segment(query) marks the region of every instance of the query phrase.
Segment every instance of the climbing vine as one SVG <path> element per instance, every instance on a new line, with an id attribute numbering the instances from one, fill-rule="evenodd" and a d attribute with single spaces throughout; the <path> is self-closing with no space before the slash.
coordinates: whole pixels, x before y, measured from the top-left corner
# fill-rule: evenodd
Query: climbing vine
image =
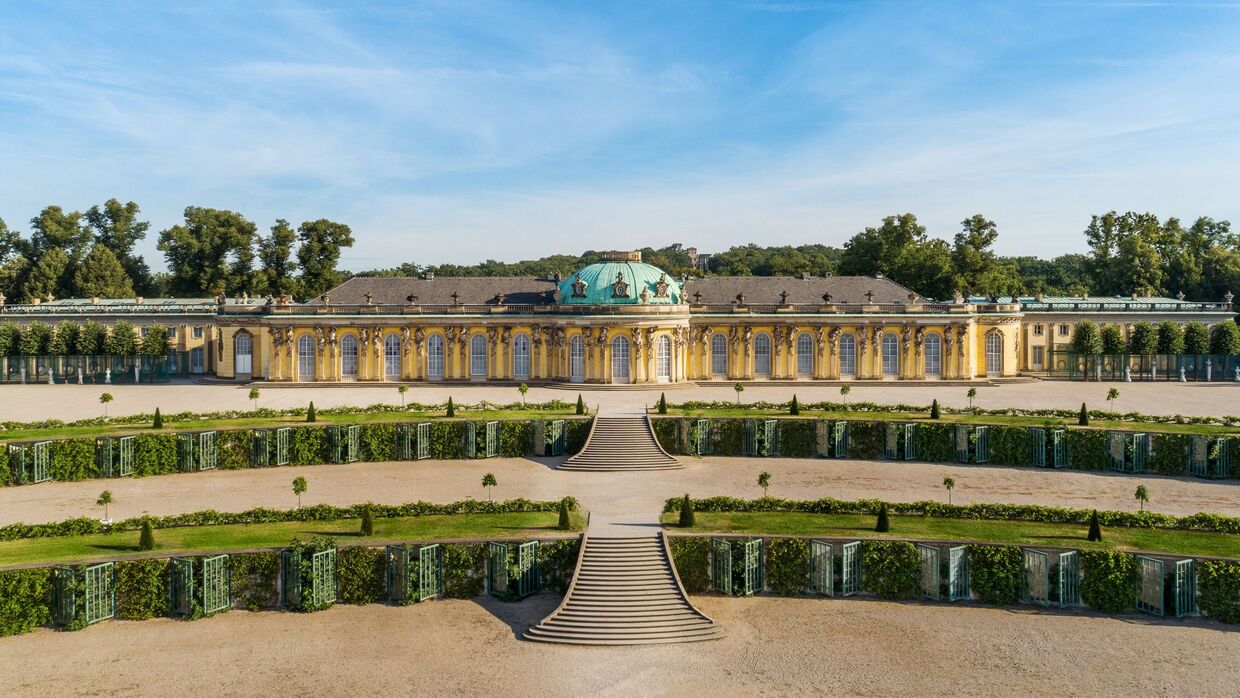
<path id="1" fill-rule="evenodd" d="M 971 589 L 981 603 L 997 605 L 1006 605 L 1018 603 L 1021 597 L 1023 574 L 1023 553 L 1019 546 L 1002 546 L 970 545 L 968 549 L 968 560 Z"/>
<path id="2" fill-rule="evenodd" d="M 1081 552 L 1080 559 L 1083 576 L 1080 588 L 1081 599 L 1089 606 L 1103 613 L 1118 614 L 1127 611 L 1133 604 L 1137 570 L 1135 558 L 1131 554 L 1115 551 L 1089 550 Z"/>
<path id="3" fill-rule="evenodd" d="M 920 582 L 920 559 L 914 544 L 902 541 L 870 541 L 862 544 L 863 589 L 884 599 L 892 600 L 917 598 L 921 595 Z"/>

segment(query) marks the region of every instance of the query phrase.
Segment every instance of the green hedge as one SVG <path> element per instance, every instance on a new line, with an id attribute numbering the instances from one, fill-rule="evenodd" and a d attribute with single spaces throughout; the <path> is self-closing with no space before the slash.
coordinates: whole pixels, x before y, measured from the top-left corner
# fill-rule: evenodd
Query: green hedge
<path id="1" fill-rule="evenodd" d="M 445 585 L 444 594 L 447 598 L 468 599 L 483 593 L 485 586 L 485 568 L 488 546 L 481 543 L 471 543 L 467 544 L 444 544 Z"/>
<path id="2" fill-rule="evenodd" d="M 670 538 L 669 545 L 672 557 L 677 573 L 686 592 L 698 594 L 711 590 L 710 571 L 710 539 L 702 537 L 677 537 Z"/>
<path id="3" fill-rule="evenodd" d="M 968 549 L 968 561 L 971 590 L 980 602 L 995 605 L 1008 605 L 1017 603 L 1021 600 L 1024 564 L 1022 549 L 1018 546 L 1004 546 L 970 545 Z"/>
<path id="4" fill-rule="evenodd" d="M 988 426 L 988 437 L 990 452 L 990 463 L 997 465 L 1012 466 L 1028 466 L 1031 441 L 1029 430 L 1023 427 L 1007 426 Z"/>
<path id="5" fill-rule="evenodd" d="M 1202 614 L 1227 623 L 1240 623 L 1240 562 L 1216 561 L 1203 561 L 1198 566 L 1198 606 Z"/>
<path id="6" fill-rule="evenodd" d="M 115 562 L 116 584 L 117 618 L 129 620 L 142 620 L 169 615 L 168 569 L 169 563 L 167 559 L 144 559 Z"/>
<path id="7" fill-rule="evenodd" d="M 217 450 L 218 454 L 217 467 L 221 469 L 240 469 L 252 467 L 253 457 L 253 430 L 232 430 L 217 432 Z"/>
<path id="8" fill-rule="evenodd" d="M 77 481 L 101 476 L 95 462 L 95 448 L 94 439 L 79 439 L 53 441 L 50 448 L 49 468 L 53 481 Z"/>
<path id="9" fill-rule="evenodd" d="M 808 589 L 808 571 L 809 545 L 805 540 L 797 538 L 769 538 L 764 541 L 765 549 L 765 579 L 767 587 L 776 594 L 787 596 L 803 595 Z"/>
<path id="10" fill-rule="evenodd" d="M 566 592 L 571 580 L 579 555 L 581 542 L 579 538 L 552 541 L 543 541 L 538 547 L 538 559 L 540 567 L 542 588 L 554 590 L 558 593 L 562 594 Z"/>
<path id="11" fill-rule="evenodd" d="M 780 427 L 779 440 L 779 455 L 790 457 L 811 457 L 817 455 L 817 439 L 816 420 L 806 419 L 786 419 L 779 422 Z"/>
<path id="12" fill-rule="evenodd" d="M 682 454 L 683 450 L 677 439 L 677 428 L 680 421 L 676 419 L 655 419 L 651 421 L 656 439 L 663 449 L 669 453 L 674 454 Z"/>
<path id="13" fill-rule="evenodd" d="M 850 458 L 869 460 L 876 460 L 881 458 L 884 452 L 885 424 L 881 422 L 856 422 L 850 421 L 848 425 L 848 454 Z"/>
<path id="14" fill-rule="evenodd" d="M 1134 592 L 1137 576 L 1137 567 L 1135 559 L 1132 555 L 1123 552 L 1090 550 L 1081 552 L 1080 559 L 1083 576 L 1080 588 L 1081 600 L 1094 609 L 1106 614 L 1120 614 L 1130 609 L 1134 602 Z"/>
<path id="15" fill-rule="evenodd" d="M 134 475 L 139 477 L 172 473 L 177 471 L 177 435 L 170 433 L 140 434 L 136 436 L 134 444 Z"/>
<path id="16" fill-rule="evenodd" d="M 376 603 L 384 600 L 386 581 L 386 557 L 384 548 L 358 547 L 347 547 L 339 550 L 337 556 L 338 582 L 338 602 L 346 604 L 361 604 Z"/>
<path id="17" fill-rule="evenodd" d="M 232 553 L 229 557 L 231 575 L 233 607 L 253 611 L 274 608 L 279 605 L 277 586 L 280 568 L 279 554 L 274 551 L 249 553 Z"/>
<path id="18" fill-rule="evenodd" d="M 920 579 L 920 558 L 915 546 L 911 543 L 902 541 L 867 541 L 862 544 L 861 553 L 863 574 L 862 579 L 863 589 L 884 599 L 892 600 L 920 598 L 921 594 Z"/>
<path id="19" fill-rule="evenodd" d="M 43 568 L 0 571 L 0 637 L 21 634 L 50 623 L 52 619 L 50 607 L 52 590 L 52 567 Z"/>
<path id="20" fill-rule="evenodd" d="M 933 501 L 901 502 L 884 502 L 880 500 L 839 500 L 828 498 L 813 500 L 793 500 L 771 497 L 749 500 L 723 496 L 690 500 L 695 512 L 795 512 L 819 514 L 861 514 L 876 515 L 881 506 L 886 505 L 890 514 L 959 519 L 1026 521 L 1049 523 L 1087 524 L 1094 510 L 1015 504 L 984 504 L 954 505 Z M 1148 511 L 1103 511 L 1098 511 L 1100 523 L 1104 526 L 1135 528 L 1159 528 L 1240 534 L 1240 518 L 1203 513 L 1180 517 Z M 682 498 L 675 497 L 665 500 L 664 513 L 678 512 Z M 4 529 L 0 529 L 1 540 Z"/>

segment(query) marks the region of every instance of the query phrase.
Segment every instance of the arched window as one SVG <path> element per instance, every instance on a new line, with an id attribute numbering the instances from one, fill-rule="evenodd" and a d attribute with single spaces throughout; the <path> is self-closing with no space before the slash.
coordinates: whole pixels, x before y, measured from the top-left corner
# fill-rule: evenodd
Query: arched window
<path id="1" fill-rule="evenodd" d="M 839 371 L 842 376 L 851 376 L 856 374 L 856 342 L 854 334 L 845 334 L 840 337 L 839 360 Z"/>
<path id="2" fill-rule="evenodd" d="M 924 340 L 925 375 L 937 377 L 942 375 L 942 342 L 939 334 L 927 334 Z"/>
<path id="3" fill-rule="evenodd" d="M 530 340 L 527 334 L 517 334 L 512 341 L 512 370 L 514 379 L 528 379 L 530 376 Z"/>
<path id="4" fill-rule="evenodd" d="M 717 332 L 712 336 L 711 343 L 711 373 L 717 376 L 725 376 L 728 372 L 728 341 L 726 336 L 722 333 Z"/>
<path id="5" fill-rule="evenodd" d="M 585 351 L 584 339 L 579 335 L 574 335 L 570 341 L 570 382 L 579 383 L 584 381 Z"/>
<path id="6" fill-rule="evenodd" d="M 987 376 L 1000 376 L 1002 373 L 1003 361 L 1003 341 L 1001 335 L 995 331 L 991 331 L 986 338 L 986 372 Z"/>
<path id="7" fill-rule="evenodd" d="M 443 335 L 439 334 L 431 334 L 427 341 L 427 374 L 429 379 L 443 379 L 445 372 L 445 341 Z"/>
<path id="8" fill-rule="evenodd" d="M 240 332 L 234 336 L 234 371 L 235 375 L 248 375 L 252 373 L 252 336 L 247 332 Z"/>
<path id="9" fill-rule="evenodd" d="M 471 378 L 478 379 L 485 379 L 487 375 L 487 342 L 486 337 L 482 334 L 474 334 L 470 341 L 470 372 Z"/>
<path id="10" fill-rule="evenodd" d="M 303 381 L 313 381 L 316 377 L 316 353 L 315 338 L 308 334 L 303 334 L 297 339 L 298 371 L 298 380 Z"/>
<path id="11" fill-rule="evenodd" d="M 356 379 L 358 374 L 358 343 L 356 335 L 348 334 L 341 339 L 341 372 L 342 378 L 349 379 Z"/>
<path id="12" fill-rule="evenodd" d="M 897 376 L 899 373 L 900 362 L 899 349 L 899 339 L 894 333 L 884 333 L 882 339 L 882 370 L 884 376 Z"/>
<path id="13" fill-rule="evenodd" d="M 671 343 L 670 338 L 666 335 L 662 335 L 658 341 L 657 355 L 656 359 L 657 367 L 657 377 L 660 382 L 666 382 L 670 381 L 671 373 Z"/>
<path id="14" fill-rule="evenodd" d="M 613 383 L 628 383 L 630 379 L 630 343 L 627 337 L 621 335 L 615 337 L 612 342 L 611 370 Z"/>
<path id="15" fill-rule="evenodd" d="M 763 334 L 759 334 L 754 337 L 753 343 L 754 351 L 754 371 L 756 376 L 769 376 L 771 371 L 771 339 L 769 335 Z"/>
<path id="16" fill-rule="evenodd" d="M 388 380 L 399 380 L 401 377 L 401 340 L 399 336 L 395 334 L 388 334 L 384 339 L 384 377 Z"/>
<path id="17" fill-rule="evenodd" d="M 797 371 L 799 375 L 808 376 L 812 375 L 813 371 L 814 355 L 814 339 L 808 332 L 803 332 L 796 338 L 796 349 Z"/>

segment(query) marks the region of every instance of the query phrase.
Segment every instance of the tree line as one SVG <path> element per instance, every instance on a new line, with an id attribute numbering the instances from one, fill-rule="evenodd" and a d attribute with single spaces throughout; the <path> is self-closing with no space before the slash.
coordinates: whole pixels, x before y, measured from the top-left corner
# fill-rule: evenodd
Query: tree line
<path id="1" fill-rule="evenodd" d="M 1083 321 L 1076 324 L 1071 341 L 1072 351 L 1086 355 L 1113 354 L 1150 355 L 1205 355 L 1240 355 L 1240 328 L 1234 320 L 1227 320 L 1208 328 L 1201 322 L 1178 323 L 1168 320 L 1160 323 L 1140 322 L 1134 323 L 1126 341 L 1121 326 L 1114 324 L 1099 325 L 1091 321 Z"/>
<path id="2" fill-rule="evenodd" d="M 141 335 L 132 323 L 122 320 L 106 326 L 93 320 L 80 324 L 65 320 L 53 326 L 37 320 L 22 327 L 12 322 L 0 323 L 0 356 L 66 356 L 70 355 L 91 356 L 108 354 L 122 356 L 164 356 L 172 349 L 172 341 L 167 328 L 160 325 L 147 325 Z"/>
<path id="3" fill-rule="evenodd" d="M 0 218 L 0 290 L 10 302 L 31 302 L 70 297 L 130 298 L 137 296 L 275 295 L 288 294 L 300 298 L 317 296 L 348 277 L 337 268 L 342 250 L 354 244 L 351 230 L 347 225 L 324 219 L 303 222 L 295 228 L 287 220 L 277 219 L 264 236 L 254 223 L 235 211 L 189 206 L 184 211 L 183 222 L 158 233 L 158 248 L 165 257 L 167 272 L 152 273 L 146 261 L 134 251 L 135 244 L 146 237 L 151 224 L 141 219 L 139 204 L 111 199 L 103 204 L 90 207 L 85 213 L 50 205 L 30 220 L 29 236 L 9 227 Z"/>

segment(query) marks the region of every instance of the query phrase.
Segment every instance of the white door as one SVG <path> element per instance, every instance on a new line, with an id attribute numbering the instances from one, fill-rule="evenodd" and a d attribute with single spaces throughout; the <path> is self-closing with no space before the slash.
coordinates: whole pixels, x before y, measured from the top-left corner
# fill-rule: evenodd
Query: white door
<path id="1" fill-rule="evenodd" d="M 570 382 L 575 383 L 580 383 L 584 381 L 584 368 L 585 354 L 584 339 L 579 335 L 572 337 L 570 344 Z"/>
<path id="2" fill-rule="evenodd" d="M 344 336 L 341 340 L 341 373 L 343 379 L 350 380 L 356 380 L 358 373 L 358 341 L 356 336 L 351 334 Z"/>
<path id="3" fill-rule="evenodd" d="M 630 382 L 630 344 L 628 338 L 624 336 L 617 336 L 612 343 L 611 373 L 613 383 L 625 384 Z"/>
<path id="4" fill-rule="evenodd" d="M 204 358 L 204 353 L 202 348 L 196 348 L 191 350 L 191 373 L 202 373 L 205 371 Z"/>
<path id="5" fill-rule="evenodd" d="M 438 380 L 444 378 L 445 364 L 445 341 L 443 335 L 439 334 L 433 334 L 428 338 L 427 345 L 427 374 L 429 379 Z"/>
<path id="6" fill-rule="evenodd" d="M 386 380 L 399 380 L 401 377 L 401 341 L 400 337 L 394 334 L 388 334 L 384 340 L 384 376 Z"/>
<path id="7" fill-rule="evenodd" d="M 235 356 L 234 372 L 237 377 L 244 377 L 248 378 L 252 372 L 252 338 L 250 334 L 246 333 L 240 333 L 235 336 L 234 341 Z"/>
<path id="8" fill-rule="evenodd" d="M 485 380 L 487 376 L 487 346 L 486 337 L 481 334 L 474 334 L 470 341 L 470 371 L 471 379 L 476 380 Z"/>
<path id="9" fill-rule="evenodd" d="M 310 335 L 304 334 L 297 340 L 298 364 L 298 381 L 314 381 L 316 377 L 316 354 L 315 339 Z"/>
<path id="10" fill-rule="evenodd" d="M 665 335 L 658 340 L 658 348 L 656 360 L 657 366 L 657 378 L 659 382 L 669 382 L 671 374 L 671 345 L 670 338 Z"/>
<path id="11" fill-rule="evenodd" d="M 1003 347 L 1002 338 L 998 332 L 990 332 L 986 338 L 986 376 L 1000 376 L 1002 373 L 1003 359 Z"/>
<path id="12" fill-rule="evenodd" d="M 513 352 L 512 360 L 513 364 L 513 377 L 518 380 L 527 380 L 530 376 L 530 341 L 528 335 L 523 334 L 519 334 L 514 337 L 512 342 Z"/>

